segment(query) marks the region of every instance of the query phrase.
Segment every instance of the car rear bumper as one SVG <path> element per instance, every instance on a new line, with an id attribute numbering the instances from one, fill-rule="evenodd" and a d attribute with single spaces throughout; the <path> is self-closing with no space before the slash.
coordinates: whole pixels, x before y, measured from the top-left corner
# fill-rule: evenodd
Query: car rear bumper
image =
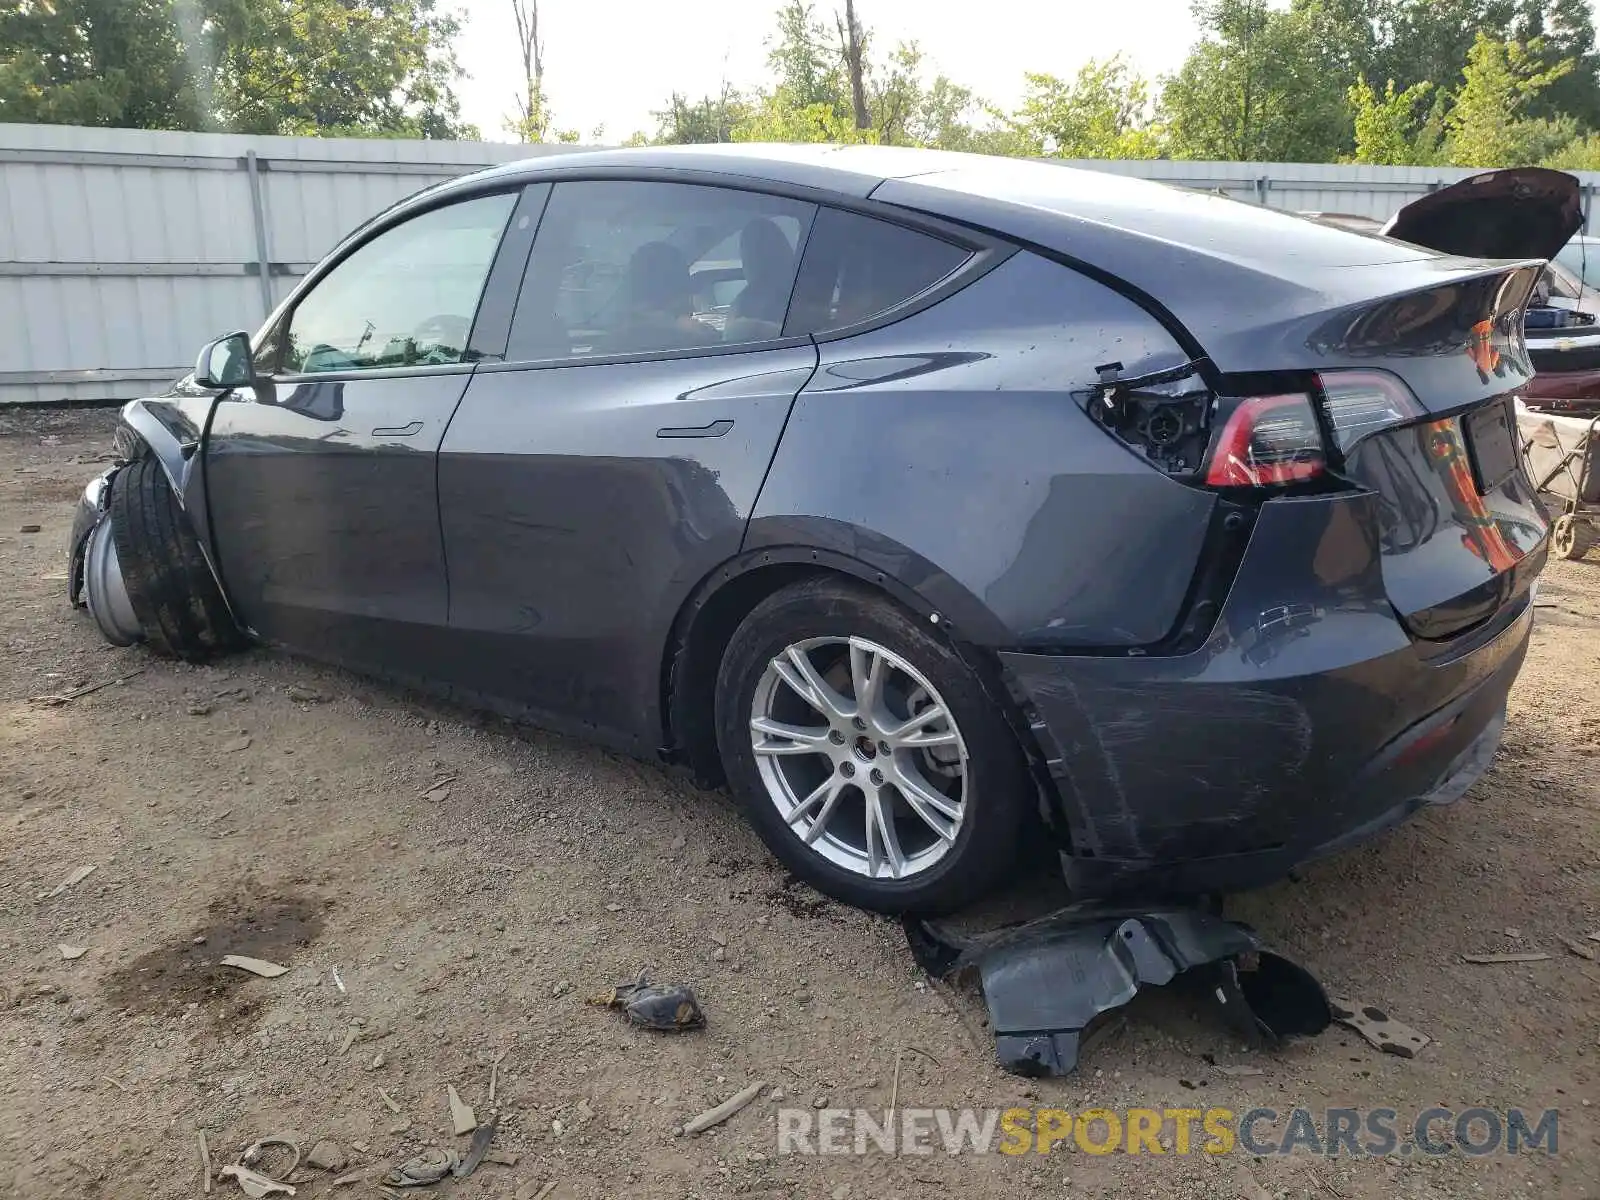
<path id="1" fill-rule="evenodd" d="M 1183 896 L 1259 886 L 1304 862 L 1386 829 L 1424 806 L 1455 800 L 1487 768 L 1503 726 L 1506 698 L 1526 652 L 1532 620 L 1530 587 L 1546 556 L 1543 543 L 1513 569 L 1505 604 L 1485 623 L 1442 644 L 1413 640 L 1402 627 L 1384 592 L 1370 493 L 1269 502 L 1263 506 L 1246 555 L 1211 637 L 1198 652 L 1172 657 L 1001 656 L 1055 780 L 1073 847 L 1064 857 L 1070 884 L 1084 896 Z"/>

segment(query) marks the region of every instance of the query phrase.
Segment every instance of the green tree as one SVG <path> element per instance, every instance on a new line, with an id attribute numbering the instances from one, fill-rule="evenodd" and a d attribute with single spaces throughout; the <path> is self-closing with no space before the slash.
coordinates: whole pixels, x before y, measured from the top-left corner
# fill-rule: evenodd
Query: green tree
<path id="1" fill-rule="evenodd" d="M 987 108 L 970 89 L 955 82 L 943 74 L 938 74 L 921 90 L 919 102 L 907 120 L 906 133 L 911 144 L 956 151 L 984 153 L 1008 153 L 1012 142 L 1008 131 L 998 128 Z"/>
<path id="2" fill-rule="evenodd" d="M 656 144 L 706 144 L 734 141 L 734 131 L 750 118 L 749 104 L 725 82 L 720 94 L 691 101 L 682 93 L 673 93 L 665 108 L 652 114 L 657 122 L 657 133 L 649 139 L 639 134 L 639 143 L 652 142 Z"/>
<path id="3" fill-rule="evenodd" d="M 1439 150 L 1437 123 L 1421 107 L 1434 89 L 1430 82 L 1420 82 L 1398 93 L 1393 80 L 1387 82 L 1385 92 L 1380 96 L 1362 76 L 1349 90 L 1349 100 L 1354 113 L 1355 152 L 1349 161 L 1365 164 L 1392 165 L 1423 165 L 1437 161 Z"/>
<path id="4" fill-rule="evenodd" d="M 1570 67 L 1529 100 L 1528 116 L 1552 120 L 1568 116 L 1587 129 L 1600 129 L 1600 56 L 1596 50 L 1596 33 L 1591 0 L 1522 0 L 1508 36 L 1527 45 L 1546 71 L 1568 62 Z"/>
<path id="5" fill-rule="evenodd" d="M 542 143 L 550 131 L 551 118 L 544 87 L 544 42 L 539 30 L 539 13 L 538 0 L 510 0 L 518 38 L 518 46 L 523 67 L 523 86 L 515 98 L 516 114 L 505 121 L 505 129 L 524 143 Z"/>
<path id="6" fill-rule="evenodd" d="M 1446 121 L 1445 154 L 1452 164 L 1476 167 L 1506 167 L 1536 163 L 1554 153 L 1579 133 L 1571 117 L 1555 121 L 1524 116 L 1532 99 L 1571 69 L 1570 61 L 1545 69 L 1540 62 L 1539 49 L 1514 42 L 1500 42 L 1481 32 L 1476 37 Z"/>
<path id="7" fill-rule="evenodd" d="M 827 29 L 815 16 L 814 6 L 807 0 L 788 0 L 777 13 L 777 32 L 769 42 L 768 64 L 775 77 L 775 91 L 784 93 L 788 104 L 798 110 L 817 105 L 838 106 L 843 95 L 844 80 L 837 52 L 830 42 Z"/>
<path id="8" fill-rule="evenodd" d="M 1270 8 L 1265 0 L 1202 0 L 1194 9 L 1205 33 L 1178 72 L 1166 84 L 1161 99 L 1173 157 L 1269 161 L 1330 161 L 1351 148 L 1353 132 L 1345 94 L 1351 80 L 1341 77 L 1318 57 L 1325 38 L 1325 11 L 1319 6 L 1302 6 L 1285 11 Z"/>
<path id="9" fill-rule="evenodd" d="M 1012 152 L 1036 156 L 1049 155 L 1066 158 L 1158 158 L 1164 150 L 1164 131 L 1152 122 L 1151 86 L 1119 55 L 1105 61 L 1089 60 L 1070 82 L 1049 74 L 1026 73 L 1026 91 L 1020 107 L 1007 121 L 1016 138 Z"/>
<path id="10" fill-rule="evenodd" d="M 197 78 L 206 72 L 207 46 L 196 45 L 197 62 L 188 61 L 171 0 L 12 0 L 0 3 L 0 121 L 174 129 L 204 129 L 210 121 Z"/>
<path id="11" fill-rule="evenodd" d="M 439 8 L 436 0 L 223 0 L 218 22 L 222 49 L 217 68 L 216 102 L 223 124 L 240 132 L 312 135 L 364 135 L 437 138 L 477 137 L 477 130 L 463 124 L 453 86 L 462 74 L 452 47 L 460 26 L 455 14 Z"/>
<path id="12" fill-rule="evenodd" d="M 1541 165 L 1569 171 L 1600 171 L 1600 134 L 1591 134 L 1575 138 L 1545 159 Z"/>
<path id="13" fill-rule="evenodd" d="M 1352 42 L 1363 40 L 1358 25 L 1365 19 L 1367 50 L 1356 58 L 1357 71 L 1370 79 L 1393 79 L 1401 92 L 1422 81 L 1442 86 L 1459 76 L 1480 31 L 1497 41 L 1517 41 L 1529 47 L 1536 62 L 1545 70 L 1570 60 L 1574 67 L 1528 104 L 1527 116 L 1549 118 L 1570 115 L 1586 127 L 1600 127 L 1600 64 L 1590 0 L 1295 0 L 1296 4 L 1313 2 L 1339 12 Z"/>

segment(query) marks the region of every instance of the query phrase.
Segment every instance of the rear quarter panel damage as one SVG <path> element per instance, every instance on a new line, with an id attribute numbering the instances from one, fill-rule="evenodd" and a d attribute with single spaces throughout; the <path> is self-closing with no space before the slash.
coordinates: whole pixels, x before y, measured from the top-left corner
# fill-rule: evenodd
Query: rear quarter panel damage
<path id="1" fill-rule="evenodd" d="M 1189 358 L 1157 321 L 1126 298 L 1067 268 L 1024 251 L 950 298 L 899 323 L 822 345 L 819 371 L 800 393 L 747 531 L 745 550 L 814 544 L 856 559 L 917 593 L 977 645 L 1040 650 L 1132 646 L 1158 641 L 1173 628 L 1194 573 L 1215 499 L 1177 483 L 1133 456 L 1090 421 L 1077 398 L 1097 383 L 1099 366 L 1117 361 L 1129 375 L 1177 366 Z"/>
<path id="2" fill-rule="evenodd" d="M 1067 809 L 1075 852 L 1103 860 L 1112 873 L 1151 865 L 1282 852 L 1282 870 L 1344 831 L 1362 828 L 1436 787 L 1441 762 L 1467 749 L 1500 709 L 1527 645 L 1527 608 L 1509 609 L 1503 621 L 1451 655 L 1425 660 L 1398 621 L 1386 596 L 1378 547 L 1376 501 L 1370 493 L 1272 501 L 1263 505 L 1243 564 L 1208 642 L 1190 654 L 1126 658 L 1002 653 L 1001 660 L 1043 716 L 1054 744 L 1045 750 Z M 1412 763 L 1392 754 L 1420 723 L 1459 711 L 1430 756 Z"/>

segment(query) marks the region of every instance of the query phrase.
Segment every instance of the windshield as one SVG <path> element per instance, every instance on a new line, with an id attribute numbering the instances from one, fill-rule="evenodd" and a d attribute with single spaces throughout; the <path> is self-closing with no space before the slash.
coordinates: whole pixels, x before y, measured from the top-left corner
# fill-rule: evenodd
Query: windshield
<path id="1" fill-rule="evenodd" d="M 1547 265 L 1543 282 L 1548 286 L 1550 299 L 1578 301 L 1585 286 L 1575 274 L 1555 260 Z M 1592 290 L 1593 284 L 1587 286 Z"/>
<path id="2" fill-rule="evenodd" d="M 1581 279 L 1583 286 L 1591 291 L 1600 286 L 1600 239 L 1580 237 L 1573 238 L 1559 253 L 1552 265 L 1559 264 L 1573 280 Z"/>

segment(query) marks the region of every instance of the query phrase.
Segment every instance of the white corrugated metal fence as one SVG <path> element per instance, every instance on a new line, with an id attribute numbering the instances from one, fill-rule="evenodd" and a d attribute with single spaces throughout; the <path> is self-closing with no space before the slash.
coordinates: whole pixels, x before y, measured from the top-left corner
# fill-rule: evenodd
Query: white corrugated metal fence
<path id="1" fill-rule="evenodd" d="M 557 148 L 480 143 L 260 137 L 0 124 L 0 404 L 132 397 L 176 379 L 206 339 L 236 328 L 254 329 L 294 280 L 356 224 L 423 187 L 470 171 Z"/>
<path id="2" fill-rule="evenodd" d="M 253 329 L 295 279 L 357 223 L 422 187 L 484 166 L 573 148 L 481 143 L 257 137 L 0 124 L 0 404 L 127 398 L 174 380 L 206 339 L 239 327 Z M 1150 161 L 1079 161 L 1072 165 L 1157 179 L 1292 210 L 1339 212 L 1386 218 L 1405 203 L 1473 172 L 1465 169 L 1339 165 Z M 1585 175 L 1585 212 L 1600 176 Z"/>

